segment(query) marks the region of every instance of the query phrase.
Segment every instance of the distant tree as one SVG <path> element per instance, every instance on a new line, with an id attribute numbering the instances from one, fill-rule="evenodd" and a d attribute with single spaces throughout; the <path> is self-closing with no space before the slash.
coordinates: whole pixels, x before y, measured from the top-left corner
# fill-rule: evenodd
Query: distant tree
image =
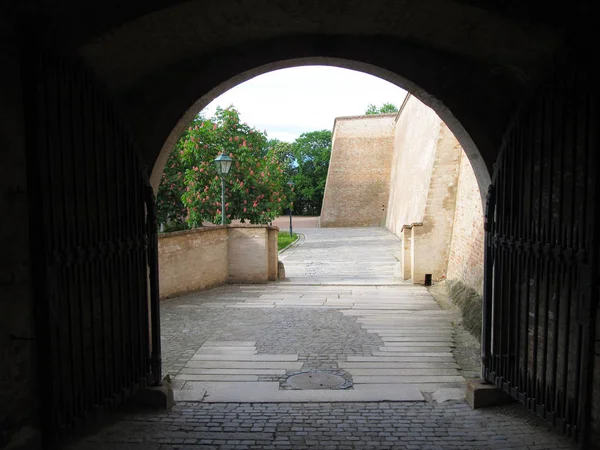
<path id="1" fill-rule="evenodd" d="M 372 104 L 369 104 L 365 113 L 367 115 L 371 115 L 391 113 L 397 113 L 398 109 L 394 104 L 390 103 L 385 103 L 379 107 L 376 106 Z"/>
<path id="2" fill-rule="evenodd" d="M 266 134 L 262 133 L 240 121 L 238 111 L 232 106 L 225 109 L 218 108 L 212 119 L 195 121 L 188 130 L 188 135 L 180 152 L 181 159 L 186 165 L 185 178 L 185 191 L 182 196 L 182 202 L 187 208 L 187 224 L 192 227 L 201 226 L 202 222 L 220 223 L 222 214 L 220 177 L 217 173 L 213 160 L 221 153 L 229 155 L 233 160 L 230 172 L 225 178 L 226 188 L 226 222 L 236 219 L 256 224 L 269 223 L 280 214 L 288 202 L 284 190 L 284 170 L 275 149 L 269 147 Z"/>
<path id="3" fill-rule="evenodd" d="M 278 216 L 288 204 L 286 192 L 287 186 L 284 172 L 286 157 L 278 154 L 282 149 L 269 146 L 266 135 L 239 121 L 239 112 L 232 106 L 225 109 L 218 108 L 212 118 L 197 117 L 182 135 L 168 161 L 159 190 L 157 201 L 159 220 L 168 225 L 167 229 L 202 226 L 203 222 L 220 223 L 222 214 L 220 177 L 217 173 L 213 160 L 222 152 L 234 159 L 230 171 L 226 178 L 226 222 L 236 219 L 253 223 L 268 223 Z"/>
<path id="4" fill-rule="evenodd" d="M 165 166 L 160 183 L 156 202 L 157 204 L 157 219 L 166 232 L 180 230 L 188 228 L 186 218 L 188 212 L 182 201 L 182 197 L 185 190 L 185 179 L 184 181 L 186 167 L 180 157 L 180 153 L 183 149 L 183 144 L 187 138 L 187 130 L 179 140 L 174 151 L 170 155 Z"/>
<path id="5" fill-rule="evenodd" d="M 273 150 L 273 151 L 276 156 L 277 160 L 284 170 L 284 180 L 286 183 L 292 179 L 296 172 L 295 169 L 296 164 L 292 149 L 293 143 L 286 142 L 273 138 L 268 141 L 268 148 Z"/>
<path id="6" fill-rule="evenodd" d="M 320 215 L 331 152 L 332 133 L 328 130 L 322 130 L 302 134 L 291 146 L 295 166 L 289 170 L 293 174 L 292 179 L 294 183 L 294 211 L 299 214 Z"/>

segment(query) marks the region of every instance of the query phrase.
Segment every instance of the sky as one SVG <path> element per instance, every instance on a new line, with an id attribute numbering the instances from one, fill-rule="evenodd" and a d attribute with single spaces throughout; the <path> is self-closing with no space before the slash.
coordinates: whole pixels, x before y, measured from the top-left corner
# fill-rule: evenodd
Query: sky
<path id="1" fill-rule="evenodd" d="M 269 138 L 275 138 L 292 143 L 301 133 L 325 129 L 332 130 L 335 117 L 364 114 L 369 104 L 380 106 L 384 103 L 392 103 L 398 107 L 402 104 L 406 91 L 382 79 L 357 71 L 326 66 L 303 66 L 270 72 L 256 77 L 238 85 L 218 97 L 203 110 L 206 117 L 212 116 L 219 105 L 224 108 L 233 104 L 239 112 L 242 120 L 261 131 L 266 130 Z"/>

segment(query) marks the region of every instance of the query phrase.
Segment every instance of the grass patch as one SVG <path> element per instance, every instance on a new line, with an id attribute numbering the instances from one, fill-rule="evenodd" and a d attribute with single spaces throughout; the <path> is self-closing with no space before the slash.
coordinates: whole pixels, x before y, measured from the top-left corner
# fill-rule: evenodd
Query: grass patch
<path id="1" fill-rule="evenodd" d="M 278 251 L 286 247 L 297 240 L 299 236 L 295 233 L 293 233 L 291 237 L 289 233 L 290 232 L 279 232 L 278 235 Z"/>

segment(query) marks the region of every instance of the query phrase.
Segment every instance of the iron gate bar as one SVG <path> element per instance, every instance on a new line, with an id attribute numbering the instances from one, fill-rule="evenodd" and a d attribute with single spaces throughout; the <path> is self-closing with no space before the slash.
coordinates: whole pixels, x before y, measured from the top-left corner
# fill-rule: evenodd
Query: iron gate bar
<path id="1" fill-rule="evenodd" d="M 150 234 L 157 238 L 148 216 L 153 197 L 148 198 L 148 179 L 135 153 L 135 146 L 101 89 L 75 58 L 58 56 L 48 49 L 42 50 L 33 41 L 24 41 L 23 82 L 27 96 L 26 123 L 36 125 L 28 131 L 27 152 L 30 200 L 32 204 L 31 213 L 32 260 L 34 264 L 36 313 L 40 379 L 44 381 L 43 397 L 44 445 L 53 449 L 63 436 L 101 410 L 112 408 L 161 372 L 151 370 L 149 348 L 150 338 L 148 301 L 149 269 L 153 277 L 151 292 L 157 292 L 156 260 L 152 269 L 151 259 L 157 256 L 149 251 Z M 154 359 L 160 362 L 160 346 L 154 346 Z M 152 340 L 159 338 L 159 328 L 154 326 Z"/>
<path id="2" fill-rule="evenodd" d="M 599 213 L 594 201 L 600 193 L 593 175 L 597 172 L 597 130 L 592 126 L 597 120 L 597 97 L 589 95 L 590 76 L 576 70 L 569 74 L 558 74 L 516 114 L 504 138 L 488 195 L 485 224 L 484 329 L 482 336 L 483 373 L 485 378 L 500 387 L 562 432 L 577 438 L 583 446 L 589 434 L 592 376 L 593 347 L 596 331 L 597 291 L 598 250 L 594 235 Z"/>

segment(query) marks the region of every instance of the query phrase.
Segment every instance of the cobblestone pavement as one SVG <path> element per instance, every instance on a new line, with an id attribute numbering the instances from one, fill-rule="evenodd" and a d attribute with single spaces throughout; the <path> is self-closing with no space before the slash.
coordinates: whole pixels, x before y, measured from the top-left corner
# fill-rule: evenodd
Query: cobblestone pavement
<path id="1" fill-rule="evenodd" d="M 465 403 L 454 401 L 441 404 L 429 403 L 391 403 L 387 402 L 369 403 L 224 404 L 178 403 L 171 412 L 145 412 L 116 414 L 113 423 L 98 433 L 72 446 L 70 450 L 127 450 L 208 449 L 291 449 L 395 449 L 399 450 L 518 449 L 540 450 L 547 449 L 576 449 L 572 443 L 546 430 L 545 426 L 515 405 L 473 411 Z"/>
<path id="2" fill-rule="evenodd" d="M 382 229 L 304 230 L 305 239 L 301 245 L 289 250 L 283 258 L 291 281 L 257 286 L 226 286 L 165 301 L 162 308 L 163 367 L 165 373 L 175 376 L 174 387 L 180 393 L 201 388 L 207 380 L 220 379 L 222 385 L 241 386 L 250 391 L 259 385 L 276 384 L 288 394 L 284 381 L 290 372 L 310 369 L 347 370 L 355 379 L 375 377 L 378 381 L 401 373 L 422 376 L 432 370 L 454 379 L 457 367 L 451 352 L 453 335 L 445 328 L 449 318 L 423 289 L 398 285 L 393 276 L 398 240 Z M 206 403 L 181 401 L 169 412 L 121 412 L 109 417 L 113 423 L 73 444 L 72 450 L 174 449 L 179 448 L 222 449 L 357 449 L 380 448 L 403 449 L 575 449 L 571 442 L 550 431 L 518 405 L 472 411 L 463 400 L 447 400 L 426 395 L 428 401 L 410 402 L 265 402 L 264 398 L 253 403 Z M 402 387 L 391 379 L 383 384 L 393 391 Z M 441 386 L 432 382 L 419 389 L 432 392 Z M 425 323 L 426 330 L 417 329 Z"/>

